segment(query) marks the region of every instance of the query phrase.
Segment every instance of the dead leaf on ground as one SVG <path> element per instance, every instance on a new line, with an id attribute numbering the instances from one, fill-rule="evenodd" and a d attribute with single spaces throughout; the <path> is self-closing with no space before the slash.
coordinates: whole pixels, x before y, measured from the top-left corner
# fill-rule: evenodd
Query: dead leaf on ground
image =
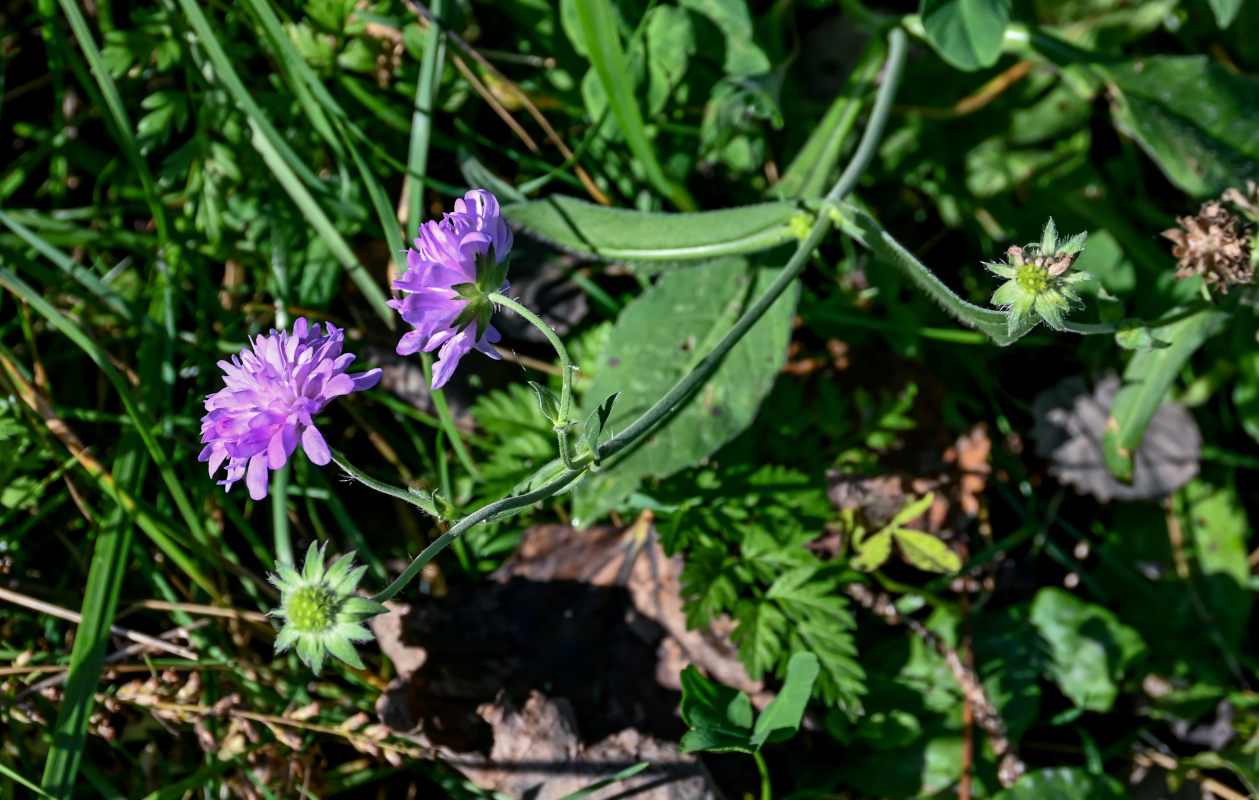
<path id="1" fill-rule="evenodd" d="M 1132 485 L 1121 484 L 1105 466 L 1101 444 L 1111 405 L 1120 386 L 1120 378 L 1112 373 L 1104 376 L 1090 392 L 1082 375 L 1068 378 L 1038 395 L 1034 404 L 1035 425 L 1032 431 L 1038 455 L 1049 460 L 1049 473 L 1062 482 L 1103 502 L 1111 500 L 1150 500 L 1162 498 L 1182 487 L 1198 473 L 1201 448 L 1201 435 L 1192 414 L 1182 406 L 1167 402 L 1161 404 L 1151 420 L 1141 444 L 1134 453 L 1134 472 Z"/>
<path id="2" fill-rule="evenodd" d="M 627 728 L 590 746 L 580 743 L 573 706 L 563 698 L 548 699 L 535 690 L 519 709 L 504 695 L 478 710 L 493 730 L 494 745 L 487 759 L 474 759 L 457 756 L 448 760 L 482 788 L 518 797 L 552 800 L 579 790 L 643 761 L 652 765 L 641 773 L 594 794 L 595 799 L 627 795 L 654 800 L 706 800 L 717 797 L 696 757 L 680 755 L 676 744 L 646 736 Z"/>
<path id="3" fill-rule="evenodd" d="M 446 598 L 428 598 L 409 607 L 400 604 L 372 622 L 383 649 L 400 671 L 376 705 L 383 723 L 435 752 L 483 788 L 521 795 L 545 782 L 539 798 L 557 797 L 644 760 L 653 762 L 640 784 L 656 786 L 637 798 L 702 798 L 713 796 L 696 757 L 680 755 L 676 743 L 685 729 L 678 715 L 678 673 L 693 662 L 723 682 L 758 694 L 764 688 L 745 675 L 725 632 L 687 631 L 678 593 L 679 559 L 666 559 L 647 516 L 624 528 L 597 528 L 580 533 L 566 526 L 537 526 L 526 531 L 516 555 L 488 581 L 472 586 L 451 586 Z"/>

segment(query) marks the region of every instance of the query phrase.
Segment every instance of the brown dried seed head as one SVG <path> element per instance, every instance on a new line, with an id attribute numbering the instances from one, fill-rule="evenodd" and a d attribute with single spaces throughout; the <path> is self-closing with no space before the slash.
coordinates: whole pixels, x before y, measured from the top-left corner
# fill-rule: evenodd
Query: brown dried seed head
<path id="1" fill-rule="evenodd" d="M 1177 279 L 1200 274 L 1208 286 L 1226 295 L 1231 285 L 1253 283 L 1254 268 L 1251 263 L 1247 233 L 1241 226 L 1238 217 L 1227 210 L 1223 203 L 1213 200 L 1203 204 L 1196 216 L 1178 217 L 1180 227 L 1164 231 L 1161 235 L 1173 242 L 1173 253 L 1178 259 Z"/>
<path id="2" fill-rule="evenodd" d="M 1259 223 L 1259 185 L 1254 181 L 1247 181 L 1246 193 L 1244 194 L 1236 188 L 1230 188 L 1222 195 L 1222 199 L 1231 203 L 1254 222 Z"/>

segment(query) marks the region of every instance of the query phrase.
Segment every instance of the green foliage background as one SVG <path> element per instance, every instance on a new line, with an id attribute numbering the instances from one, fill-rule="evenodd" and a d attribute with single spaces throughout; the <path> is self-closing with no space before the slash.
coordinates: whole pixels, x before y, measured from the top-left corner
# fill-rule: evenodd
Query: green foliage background
<path id="1" fill-rule="evenodd" d="M 344 325 L 360 361 L 392 370 L 382 387 L 327 409 L 340 448 L 379 479 L 438 492 L 458 515 L 504 496 L 555 456 L 553 436 L 518 368 L 467 364 L 446 395 L 406 394 L 428 365 L 392 358 L 399 323 L 383 302 L 409 236 L 472 185 L 496 190 L 518 232 L 515 269 L 551 269 L 584 298 L 584 314 L 555 314 L 581 372 L 576 386 L 583 416 L 616 391 L 613 433 L 687 373 L 786 261 L 857 142 L 879 83 L 889 25 L 909 30 L 912 50 L 885 136 L 854 195 L 849 224 L 823 242 L 806 271 L 671 423 L 573 491 L 460 538 L 413 594 L 480 580 L 503 564 L 530 523 L 627 522 L 650 511 L 666 553 L 680 555 L 687 622 L 696 628 L 727 615 L 745 671 L 777 687 L 804 652 L 817 657 L 810 721 L 795 744 L 763 743 L 777 792 L 859 797 L 1129 798 L 1133 763 L 1152 748 L 1171 760 L 1168 785 L 1206 776 L 1246 795 L 1259 785 L 1259 655 L 1251 631 L 1259 382 L 1254 294 L 1243 288 L 1214 310 L 1161 329 L 1171 348 L 1037 329 L 1005 349 L 955 322 L 904 265 L 917 259 L 964 300 L 984 306 L 995 285 L 981 264 L 1037 236 L 1050 216 L 1064 233 L 1087 230 L 1084 324 L 1102 323 L 1112 298 L 1128 318 L 1151 320 L 1200 298 L 1200 279 L 1174 280 L 1175 260 L 1157 234 L 1225 189 L 1259 179 L 1259 5 L 1238 0 L 925 0 L 921 2 L 678 0 L 445 0 L 424 9 L 404 0 L 248 0 L 232 3 L 41 0 L 0 9 L 0 399 L 0 588 L 83 615 L 75 624 L 8 601 L 0 620 L 0 796 L 154 797 L 223 796 L 259 782 L 259 759 L 301 756 L 317 797 L 359 792 L 479 794 L 440 762 L 360 753 L 337 725 L 373 707 L 393 668 L 373 647 L 363 650 L 368 667 L 313 678 L 294 656 L 274 657 L 266 620 L 206 616 L 205 606 L 266 613 L 277 540 L 355 550 L 378 586 L 439 533 L 435 522 L 295 457 L 279 504 L 221 491 L 196 461 L 203 396 L 219 387 L 217 361 L 299 314 Z M 1033 398 L 1065 376 L 1140 376 L 1116 399 L 1113 447 L 1134 447 L 1162 399 L 1190 406 L 1204 439 L 1199 476 L 1164 502 L 1101 503 L 1056 483 L 1032 448 Z M 879 477 L 943 449 L 982 422 L 994 443 L 980 519 L 950 540 L 976 586 L 915 569 L 898 556 L 868 574 L 850 565 L 853 525 L 828 499 L 828 471 Z M 167 655 L 125 662 L 204 675 L 201 707 L 231 697 L 254 713 L 283 717 L 319 701 L 310 726 L 231 749 L 224 719 L 208 716 L 205 731 L 113 707 L 128 673 L 102 674 L 114 623 L 155 634 L 183 626 L 198 663 Z M 969 653 L 1030 774 L 1003 791 L 995 755 L 963 715 L 963 690 L 935 647 L 848 600 L 853 583 L 886 593 L 948 647 Z M 1211 724 L 1228 707 L 1232 734 L 1216 752 L 1182 732 Z M 753 791 L 725 756 L 706 756 L 728 792 Z M 552 353 L 523 337 L 510 348 L 548 368 Z M 65 685 L 46 696 L 24 689 L 68 669 Z"/>

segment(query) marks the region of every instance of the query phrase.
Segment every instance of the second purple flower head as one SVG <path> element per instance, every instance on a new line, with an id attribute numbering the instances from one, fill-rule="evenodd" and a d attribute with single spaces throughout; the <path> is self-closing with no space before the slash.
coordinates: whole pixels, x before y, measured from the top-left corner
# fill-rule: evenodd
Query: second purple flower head
<path id="1" fill-rule="evenodd" d="M 269 335 L 259 335 L 238 355 L 218 363 L 224 374 L 225 387 L 206 397 L 201 429 L 204 446 L 197 460 L 208 463 L 211 476 L 226 462 L 226 477 L 220 483 L 228 489 L 243 478 L 254 501 L 268 495 L 268 471 L 283 467 L 299 444 L 315 465 L 326 465 L 332 455 L 313 419 L 332 399 L 374 386 L 382 376 L 380 368 L 353 374 L 345 372 L 356 356 L 342 353 L 344 331 L 326 323 L 326 333 L 299 317 L 291 332 L 272 330 Z"/>
<path id="2" fill-rule="evenodd" d="M 507 291 L 506 268 L 514 237 L 502 217 L 497 199 L 488 191 L 472 190 L 456 202 L 454 211 L 422 225 L 414 247 L 407 252 L 407 270 L 394 281 L 393 288 L 408 293 L 389 302 L 414 329 L 403 336 L 396 347 L 399 355 L 439 350 L 433 373 L 432 386 L 435 390 L 447 383 L 463 356 L 475 349 L 495 359 L 501 358 L 491 345 L 501 340 L 501 335 L 489 322 L 494 307 L 487 295 Z"/>

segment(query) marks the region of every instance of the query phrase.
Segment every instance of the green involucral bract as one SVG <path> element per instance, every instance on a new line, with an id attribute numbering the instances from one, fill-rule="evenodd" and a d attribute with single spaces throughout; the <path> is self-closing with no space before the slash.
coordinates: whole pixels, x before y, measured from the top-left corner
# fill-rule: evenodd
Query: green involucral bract
<path id="1" fill-rule="evenodd" d="M 281 592 L 280 607 L 270 613 L 284 621 L 275 641 L 275 651 L 281 653 L 294 646 L 300 658 L 318 675 L 329 654 L 358 669 L 364 666 L 355 649 L 354 643 L 369 641 L 374 637 L 362 622 L 387 610 L 382 604 L 353 594 L 366 570 L 365 566 L 354 567 L 352 550 L 325 567 L 325 547 L 312 543 L 308 550 L 302 572 L 286 562 L 276 562 L 276 573 L 267 577 Z"/>
<path id="2" fill-rule="evenodd" d="M 1072 261 L 1084 248 L 1087 232 L 1083 232 L 1060 241 L 1054 222 L 1050 218 L 1044 229 L 1041 241 L 1021 247 L 1012 245 L 1007 252 L 1009 263 L 991 262 L 984 263 L 988 270 L 1007 281 L 993 293 L 991 304 L 1009 310 L 1008 329 L 1012 335 L 1033 313 L 1054 330 L 1062 330 L 1064 315 L 1081 302 L 1074 285 L 1091 277 L 1089 273 L 1071 270 Z"/>

